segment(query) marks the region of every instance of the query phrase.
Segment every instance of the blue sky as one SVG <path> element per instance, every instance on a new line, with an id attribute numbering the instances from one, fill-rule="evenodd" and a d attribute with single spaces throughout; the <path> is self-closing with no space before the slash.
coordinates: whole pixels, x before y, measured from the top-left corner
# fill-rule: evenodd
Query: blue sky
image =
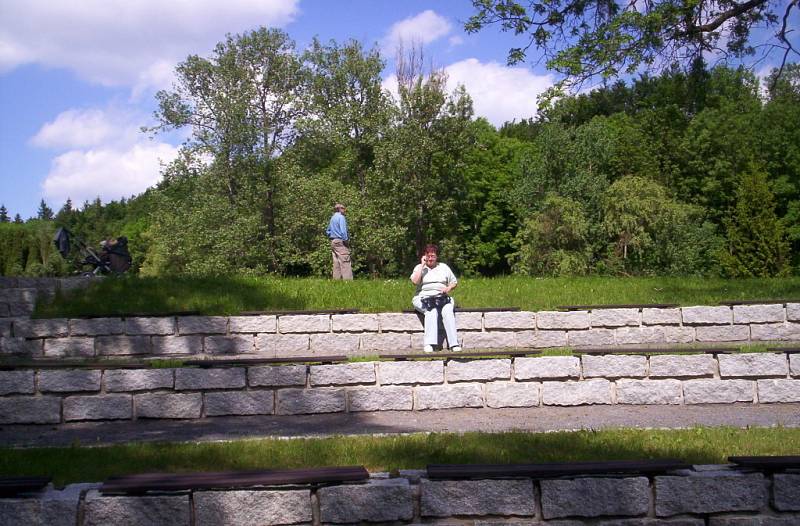
<path id="1" fill-rule="evenodd" d="M 473 13 L 470 0 L 191 0 L 0 0 L 0 204 L 25 218 L 35 215 L 41 198 L 57 211 L 69 196 L 76 205 L 99 196 L 104 202 L 137 194 L 160 181 L 160 166 L 174 158 L 181 138 L 175 135 L 149 138 L 137 130 L 151 123 L 155 92 L 170 86 L 175 65 L 191 54 L 207 55 L 226 33 L 241 33 L 262 25 L 285 29 L 302 50 L 314 36 L 341 42 L 352 37 L 368 46 L 378 45 L 386 56 L 385 85 L 390 87 L 397 39 L 421 41 L 426 58 L 447 70 L 451 89 L 463 83 L 474 100 L 475 111 L 497 125 L 509 120 L 534 116 L 537 96 L 554 82 L 555 76 L 529 66 L 505 67 L 506 54 L 515 39 L 492 28 L 470 36 L 463 31 L 463 22 Z"/>

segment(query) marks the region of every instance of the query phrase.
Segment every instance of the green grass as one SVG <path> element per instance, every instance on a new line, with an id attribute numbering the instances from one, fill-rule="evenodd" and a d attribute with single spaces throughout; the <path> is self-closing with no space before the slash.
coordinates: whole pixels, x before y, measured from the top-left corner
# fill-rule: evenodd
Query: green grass
<path id="1" fill-rule="evenodd" d="M 542 434 L 514 433 L 419 434 L 381 437 L 334 437 L 322 439 L 280 439 L 248 440 L 220 443 L 154 443 L 93 447 L 0 449 L 0 472 L 3 476 L 50 475 L 57 486 L 78 482 L 102 481 L 109 476 L 148 472 L 187 472 L 295 468 L 321 466 L 364 465 L 370 471 L 423 468 L 430 463 L 526 463 L 675 458 L 694 464 L 724 463 L 729 455 L 800 455 L 800 428 L 696 428 L 681 430 L 635 430 L 629 429 L 546 433 Z"/>
<path id="2" fill-rule="evenodd" d="M 57 295 L 52 302 L 39 302 L 34 317 L 69 317 L 85 315 L 123 315 L 131 313 L 147 313 L 154 314 L 183 311 L 195 311 L 209 315 L 232 315 L 245 311 L 292 310 L 359 309 L 363 312 L 394 312 L 409 308 L 414 286 L 406 279 L 375 280 L 367 279 L 346 282 L 315 278 L 255 278 L 233 277 L 205 278 L 143 278 L 129 276 L 99 280 L 89 288 L 69 296 Z M 578 278 L 536 278 L 516 277 L 463 279 L 453 295 L 460 307 L 515 307 L 534 311 L 555 309 L 559 305 L 581 304 L 674 303 L 681 305 L 712 305 L 725 300 L 800 299 L 800 277 L 727 280 L 716 278 L 655 277 L 649 278 L 584 277 Z"/>

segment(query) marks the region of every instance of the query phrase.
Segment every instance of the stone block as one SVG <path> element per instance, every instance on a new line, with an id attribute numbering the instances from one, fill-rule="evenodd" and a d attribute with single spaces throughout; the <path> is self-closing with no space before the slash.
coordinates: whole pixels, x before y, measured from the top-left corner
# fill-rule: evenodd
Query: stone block
<path id="1" fill-rule="evenodd" d="M 134 395 L 134 403 L 136 418 L 190 419 L 201 418 L 202 400 L 202 393 L 196 393 L 177 394 L 169 393 L 145 393 Z"/>
<path id="2" fill-rule="evenodd" d="M 294 389 L 290 388 L 277 390 L 277 404 L 276 413 L 286 415 L 342 412 L 346 410 L 345 390 L 340 388 Z"/>
<path id="3" fill-rule="evenodd" d="M 411 347 L 411 336 L 407 333 L 383 333 L 379 334 L 371 333 L 361 334 L 361 350 L 367 352 L 375 351 L 386 352 L 407 352 Z"/>
<path id="4" fill-rule="evenodd" d="M 475 480 L 453 481 L 437 481 L 422 479 L 420 483 L 420 513 L 422 517 L 441 517 L 494 515 L 531 517 L 535 515 L 535 503 L 532 480 Z"/>
<path id="5" fill-rule="evenodd" d="M 271 391 L 242 391 L 238 392 L 218 392 L 204 393 L 205 416 L 238 415 L 253 415 L 272 414 L 274 411 L 274 393 Z"/>
<path id="6" fill-rule="evenodd" d="M 100 420 L 132 419 L 132 395 L 124 394 L 111 394 L 96 396 L 68 396 L 63 401 L 63 415 L 65 421 Z"/>
<path id="7" fill-rule="evenodd" d="M 779 324 L 755 324 L 750 326 L 751 339 L 755 341 L 795 341 L 800 340 L 800 323 L 794 323 L 788 322 Z"/>
<path id="8" fill-rule="evenodd" d="M 787 321 L 800 321 L 800 303 L 788 303 L 786 306 L 786 317 Z"/>
<path id="9" fill-rule="evenodd" d="M 174 369 L 112 369 L 104 371 L 103 380 L 106 392 L 123 392 L 142 391 L 160 389 L 173 389 L 174 385 Z"/>
<path id="10" fill-rule="evenodd" d="M 695 342 L 696 332 L 694 327 L 680 327 L 664 326 L 664 337 L 666 343 L 690 343 Z"/>
<path id="11" fill-rule="evenodd" d="M 106 526 L 110 525 L 123 526 L 189 526 L 191 518 L 189 495 L 147 496 L 102 496 L 98 491 L 90 491 L 85 497 L 83 509 L 84 516 L 82 526 Z"/>
<path id="12" fill-rule="evenodd" d="M 129 335 L 174 335 L 176 332 L 176 320 L 172 317 L 133 317 L 125 319 L 125 333 Z"/>
<path id="13" fill-rule="evenodd" d="M 0 519 L 4 526 L 75 526 L 78 522 L 78 509 L 80 497 L 80 491 L 95 487 L 97 485 L 87 484 L 74 484 L 68 486 L 63 490 L 56 490 L 49 488 L 31 498 L 6 498 L 0 499 Z"/>
<path id="14" fill-rule="evenodd" d="M 100 391 L 101 370 L 43 370 L 39 371 L 38 386 L 40 392 L 69 392 Z"/>
<path id="15" fill-rule="evenodd" d="M 462 343 L 465 348 L 472 349 L 495 349 L 512 348 L 516 347 L 516 340 L 514 332 L 507 332 L 496 331 L 492 332 L 467 332 L 461 333 Z"/>
<path id="16" fill-rule="evenodd" d="M 762 474 L 729 475 L 710 474 L 693 476 L 655 476 L 655 512 L 657 517 L 665 517 L 687 513 L 712 513 L 742 511 L 759 511 L 767 507 L 767 483 Z"/>
<path id="17" fill-rule="evenodd" d="M 639 326 L 641 316 L 638 308 L 614 308 L 612 309 L 599 309 L 590 311 L 590 323 L 592 328 L 601 327 Z"/>
<path id="18" fill-rule="evenodd" d="M 10 396 L 0 398 L 0 424 L 46 424 L 59 423 L 61 420 L 61 398 L 53 396 Z"/>
<path id="19" fill-rule="evenodd" d="M 18 337 L 37 338 L 50 338 L 65 337 L 69 335 L 68 319 L 36 319 L 34 320 L 15 320 L 13 324 L 14 336 Z"/>
<path id="20" fill-rule="evenodd" d="M 6 319 L 0 319 L 0 337 L 5 338 L 12 336 L 12 320 Z"/>
<path id="21" fill-rule="evenodd" d="M 591 379 L 593 380 L 557 382 L 544 382 L 542 385 L 542 405 L 572 406 L 579 405 L 604 404 L 612 404 L 611 391 L 611 382 L 604 379 Z"/>
<path id="22" fill-rule="evenodd" d="M 95 338 L 96 351 L 99 356 L 122 355 L 143 355 L 152 353 L 150 336 L 99 336 Z"/>
<path id="23" fill-rule="evenodd" d="M 8 337 L 0 337 L 0 351 L 4 354 L 15 354 L 31 356 L 38 356 L 43 354 L 43 344 L 44 340 Z"/>
<path id="24" fill-rule="evenodd" d="M 69 319 L 69 328 L 71 336 L 87 336 L 110 335 L 116 335 L 123 334 L 125 327 L 122 318 L 93 318 L 89 319 Z"/>
<path id="25" fill-rule="evenodd" d="M 788 373 L 788 362 L 785 353 L 774 354 L 772 353 L 744 353 L 740 354 L 718 354 L 720 376 L 724 378 L 729 377 L 746 377 L 779 376 L 785 377 Z"/>
<path id="26" fill-rule="evenodd" d="M 43 353 L 45 357 L 95 357 L 94 338 L 88 337 L 68 337 L 66 338 L 50 338 L 44 339 L 43 348 Z"/>
<path id="27" fill-rule="evenodd" d="M 231 368 L 211 368 L 207 369 L 193 368 L 179 368 L 175 370 L 175 390 L 199 390 L 222 389 L 234 389 L 246 387 L 246 372 L 244 368 L 240 367 L 233 367 Z"/>
<path id="28" fill-rule="evenodd" d="M 35 302 L 36 300 L 37 293 L 35 288 L 18 288 L 0 288 L 0 301 L 7 302 Z"/>
<path id="29" fill-rule="evenodd" d="M 345 355 L 357 353 L 360 347 L 360 334 L 337 333 L 331 334 L 310 334 L 310 349 L 313 355 L 322 354 L 326 354 Z"/>
<path id="30" fill-rule="evenodd" d="M 614 334 L 614 330 L 608 329 L 591 329 L 587 330 L 571 331 L 567 332 L 568 345 L 577 347 L 610 346 L 615 344 Z"/>
<path id="31" fill-rule="evenodd" d="M 407 362 L 381 362 L 377 364 L 380 381 L 381 385 L 404 384 L 440 384 L 444 382 L 444 363 L 441 361 L 411 361 Z"/>
<path id="32" fill-rule="evenodd" d="M 375 367 L 374 362 L 362 362 L 358 363 L 353 363 L 330 365 L 314 365 L 310 366 L 310 386 L 337 385 L 373 384 L 376 382 Z"/>
<path id="33" fill-rule="evenodd" d="M 725 306 L 694 306 L 692 307 L 684 307 L 681 309 L 682 313 L 682 320 L 684 325 L 730 325 L 733 320 L 732 311 L 731 307 Z"/>
<path id="34" fill-rule="evenodd" d="M 716 369 L 716 359 L 711 355 L 654 355 L 649 358 L 650 364 L 650 377 L 688 378 L 693 377 L 713 376 Z"/>
<path id="35" fill-rule="evenodd" d="M 415 388 L 416 396 L 415 408 L 418 410 L 433 409 L 439 409 L 462 408 L 468 407 L 475 408 L 484 406 L 483 399 L 483 390 L 481 384 L 461 384 L 457 385 L 445 385 L 423 386 Z"/>
<path id="36" fill-rule="evenodd" d="M 8 304 L 6 303 L 0 303 L 0 318 L 6 318 L 11 316 L 10 312 L 11 312 Z"/>
<path id="37" fill-rule="evenodd" d="M 552 356 L 554 357 L 520 358 L 514 359 L 514 376 L 516 380 L 560 379 L 580 377 L 580 358 L 573 356 Z"/>
<path id="38" fill-rule="evenodd" d="M 767 305 L 733 305 L 733 324 L 739 324 L 764 323 L 780 323 L 784 321 L 785 312 L 782 304 L 771 304 Z"/>
<path id="39" fill-rule="evenodd" d="M 258 334 L 255 339 L 256 353 L 267 356 L 274 357 L 307 356 L 309 353 L 309 335 L 305 334 Z"/>
<path id="40" fill-rule="evenodd" d="M 378 316 L 380 329 L 383 333 L 387 331 L 394 332 L 422 332 L 423 326 L 416 314 L 412 313 L 379 313 Z"/>
<path id="41" fill-rule="evenodd" d="M 379 330 L 379 320 L 377 314 L 335 314 L 331 316 L 331 327 L 333 332 L 373 332 L 377 333 Z"/>
<path id="42" fill-rule="evenodd" d="M 625 327 L 614 330 L 616 344 L 621 345 L 659 344 L 665 342 L 665 336 L 663 327 Z"/>
<path id="43" fill-rule="evenodd" d="M 413 490 L 406 479 L 389 479 L 391 480 L 371 481 L 369 484 L 330 486 L 320 488 L 317 493 L 320 507 L 320 520 L 321 524 L 336 523 L 385 522 L 407 520 L 412 520 L 414 511 L 414 499 Z"/>
<path id="44" fill-rule="evenodd" d="M 248 382 L 251 387 L 269 387 L 292 386 L 299 385 L 303 387 L 306 383 L 307 366 L 303 365 L 286 365 L 282 366 L 267 366 L 249 367 L 247 371 L 248 378 Z"/>
<path id="45" fill-rule="evenodd" d="M 229 319 L 229 331 L 231 334 L 238 333 L 275 333 L 277 330 L 277 317 L 274 315 L 258 315 L 254 316 L 231 316 Z"/>
<path id="46" fill-rule="evenodd" d="M 316 314 L 312 315 L 284 315 L 278 317 L 278 332 L 283 333 L 327 333 L 331 331 L 331 324 L 330 315 L 326 314 Z"/>
<path id="47" fill-rule="evenodd" d="M 623 379 L 616 382 L 617 403 L 621 404 L 644 405 L 662 405 L 666 404 L 675 405 L 682 403 L 682 385 L 681 381 L 673 379 L 657 380 L 633 380 Z"/>
<path id="48" fill-rule="evenodd" d="M 568 517 L 633 516 L 646 515 L 649 509 L 650 495 L 649 480 L 645 477 L 612 478 L 588 477 L 569 480 L 541 480 L 541 492 L 542 514 L 545 519 Z"/>
<path id="49" fill-rule="evenodd" d="M 729 325 L 727 326 L 700 326 L 696 327 L 696 340 L 700 342 L 717 342 L 740 341 L 747 341 L 750 337 L 750 327 L 746 325 Z"/>
<path id="50" fill-rule="evenodd" d="M 781 403 L 800 402 L 800 380 L 788 379 L 761 379 L 757 380 L 758 398 L 758 403 Z"/>
<path id="51" fill-rule="evenodd" d="M 479 312 L 459 312 L 456 308 L 455 317 L 458 330 L 475 330 L 479 331 L 483 329 L 483 313 Z"/>
<path id="52" fill-rule="evenodd" d="M 152 343 L 153 355 L 185 355 L 202 354 L 203 350 L 203 340 L 201 336 L 152 336 Z"/>
<path id="53" fill-rule="evenodd" d="M 688 380 L 683 382 L 684 404 L 722 403 L 751 402 L 754 400 L 754 392 L 755 382 L 747 380 Z"/>
<path id="54" fill-rule="evenodd" d="M 227 317 L 217 316 L 186 316 L 177 318 L 178 332 L 179 335 L 199 334 L 225 334 L 227 331 Z"/>
<path id="55" fill-rule="evenodd" d="M 800 474 L 792 473 L 780 474 L 776 473 L 773 477 L 773 494 L 772 503 L 776 510 L 783 511 L 800 511 Z"/>
<path id="56" fill-rule="evenodd" d="M 681 308 L 642 308 L 642 325 L 679 325 L 681 322 Z"/>
<path id="57" fill-rule="evenodd" d="M 790 368 L 790 374 L 793 376 L 800 376 L 800 354 L 789 354 Z"/>
<path id="58" fill-rule="evenodd" d="M 413 388 L 401 386 L 387 386 L 385 387 L 368 387 L 348 389 L 347 394 L 349 401 L 349 410 L 353 412 L 370 411 L 403 410 L 412 410 L 413 406 Z"/>
<path id="59" fill-rule="evenodd" d="M 14 370 L 12 371 L 0 371 L 0 395 L 17 394 L 32 394 L 35 392 L 34 385 L 34 370 Z"/>
<path id="60" fill-rule="evenodd" d="M 8 316 L 15 317 L 28 317 L 32 315 L 35 309 L 35 303 L 31 302 L 13 302 L 6 304 L 7 306 Z"/>
<path id="61" fill-rule="evenodd" d="M 511 359 L 489 359 L 487 360 L 478 360 L 462 361 L 452 360 L 447 363 L 446 368 L 446 376 L 448 382 L 478 381 L 487 381 L 499 379 L 504 380 L 509 380 L 511 376 Z"/>
<path id="62" fill-rule="evenodd" d="M 525 311 L 515 312 L 496 312 L 488 312 L 484 313 L 483 320 L 484 326 L 486 330 L 496 329 L 497 330 L 509 329 L 532 330 L 536 328 L 536 316 L 534 312 Z"/>
<path id="63" fill-rule="evenodd" d="M 215 355 L 234 354 L 232 355 L 243 354 L 250 354 L 255 351 L 254 342 L 254 337 L 251 335 L 237 335 L 233 336 L 208 336 L 204 337 L 204 349 L 205 353 Z"/>
<path id="64" fill-rule="evenodd" d="M 567 331 L 545 330 L 538 330 L 536 331 L 522 331 L 516 332 L 516 342 L 518 347 L 529 348 L 542 348 L 563 347 L 567 346 Z"/>
<path id="65" fill-rule="evenodd" d="M 586 329 L 590 329 L 590 316 L 588 311 L 573 311 L 567 312 L 543 311 L 537 313 L 537 329 L 563 329 L 567 330 Z"/>
<path id="66" fill-rule="evenodd" d="M 790 514 L 786 514 L 779 516 L 773 516 L 760 514 L 758 515 L 732 516 L 730 515 L 709 517 L 708 526 L 797 526 L 800 522 L 800 515 Z M 664 524 L 666 526 L 672 526 L 672 522 Z"/>
<path id="67" fill-rule="evenodd" d="M 628 356 L 624 355 L 583 355 L 581 358 L 583 374 L 585 378 L 597 377 L 616 378 L 628 377 L 633 378 L 642 377 L 646 376 L 647 366 L 647 358 L 643 356 L 632 355 Z"/>
<path id="68" fill-rule="evenodd" d="M 514 407 L 535 407 L 540 405 L 540 393 L 541 389 L 540 384 L 529 382 L 491 382 L 486 385 L 486 405 L 491 408 Z"/>
<path id="69" fill-rule="evenodd" d="M 195 525 L 200 526 L 237 525 L 284 525 L 300 523 L 310 524 L 312 520 L 312 511 L 310 490 L 301 490 L 267 491 L 249 490 L 225 491 L 196 491 L 193 496 L 195 512 Z"/>

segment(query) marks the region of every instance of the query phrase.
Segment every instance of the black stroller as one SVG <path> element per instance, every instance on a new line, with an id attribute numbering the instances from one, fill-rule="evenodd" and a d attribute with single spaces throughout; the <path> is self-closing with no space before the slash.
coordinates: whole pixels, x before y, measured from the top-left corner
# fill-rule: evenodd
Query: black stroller
<path id="1" fill-rule="evenodd" d="M 80 252 L 82 260 L 80 262 L 81 269 L 87 266 L 93 266 L 92 271 L 81 271 L 82 276 L 95 276 L 99 274 L 122 274 L 130 268 L 132 261 L 128 248 L 128 240 L 124 236 L 113 239 L 105 240 L 100 243 L 101 249 L 97 251 L 90 247 L 79 237 L 74 235 L 65 228 L 61 227 L 57 230 L 53 240 L 56 247 L 63 257 L 67 259 L 71 249 L 71 244 L 75 245 Z"/>

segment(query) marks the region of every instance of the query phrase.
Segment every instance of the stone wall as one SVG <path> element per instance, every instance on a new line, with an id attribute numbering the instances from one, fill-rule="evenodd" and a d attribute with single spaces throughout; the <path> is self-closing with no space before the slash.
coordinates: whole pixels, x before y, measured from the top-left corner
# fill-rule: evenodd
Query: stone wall
<path id="1" fill-rule="evenodd" d="M 11 354 L 33 358 L 193 356 L 210 358 L 244 356 L 271 358 L 276 357 L 341 355 L 369 355 L 384 352 L 409 352 L 422 347 L 422 326 L 416 314 L 394 313 L 370 314 L 326 314 L 304 315 L 143 317 L 76 319 L 0 319 L 0 354 Z M 530 348 L 678 344 L 745 343 L 749 342 L 800 341 L 800 303 L 676 308 L 611 309 L 565 312 L 462 312 L 456 315 L 464 349 Z"/>
<path id="2" fill-rule="evenodd" d="M 78 421 L 154 418 L 161 419 L 192 419 L 228 415 L 284 415 L 395 410 L 410 411 L 458 408 L 491 408 L 590 405 L 594 404 L 669 405 L 800 402 L 800 354 L 774 353 L 744 353 L 740 354 L 654 355 L 595 355 L 543 357 L 519 357 L 510 359 L 357 362 L 333 365 L 298 365 L 157 369 L 35 369 L 0 371 L 0 424 L 54 424 Z"/>
<path id="3" fill-rule="evenodd" d="M 792 526 L 800 524 L 800 471 L 772 474 L 715 464 L 653 476 L 590 476 L 549 479 L 516 478 L 487 480 L 429 480 L 424 471 L 401 471 L 398 477 L 374 473 L 367 483 L 164 493 L 139 496 L 109 496 L 99 493 L 97 484 L 76 484 L 59 491 L 51 489 L 23 498 L 0 498 L 0 517 L 5 526 L 44 524 L 59 526 L 132 525 L 262 525 L 387 523 L 398 524 L 440 523 L 485 526 L 492 524 L 550 524 L 564 526 L 587 524 L 610 526 Z"/>
<path id="4" fill-rule="evenodd" d="M 87 285 L 93 279 L 101 279 L 97 278 L 69 277 L 65 278 L 44 278 L 10 277 L 0 276 L 0 318 L 29 317 L 33 312 L 37 298 L 41 296 L 48 296 L 54 294 L 57 289 L 68 290 Z"/>

